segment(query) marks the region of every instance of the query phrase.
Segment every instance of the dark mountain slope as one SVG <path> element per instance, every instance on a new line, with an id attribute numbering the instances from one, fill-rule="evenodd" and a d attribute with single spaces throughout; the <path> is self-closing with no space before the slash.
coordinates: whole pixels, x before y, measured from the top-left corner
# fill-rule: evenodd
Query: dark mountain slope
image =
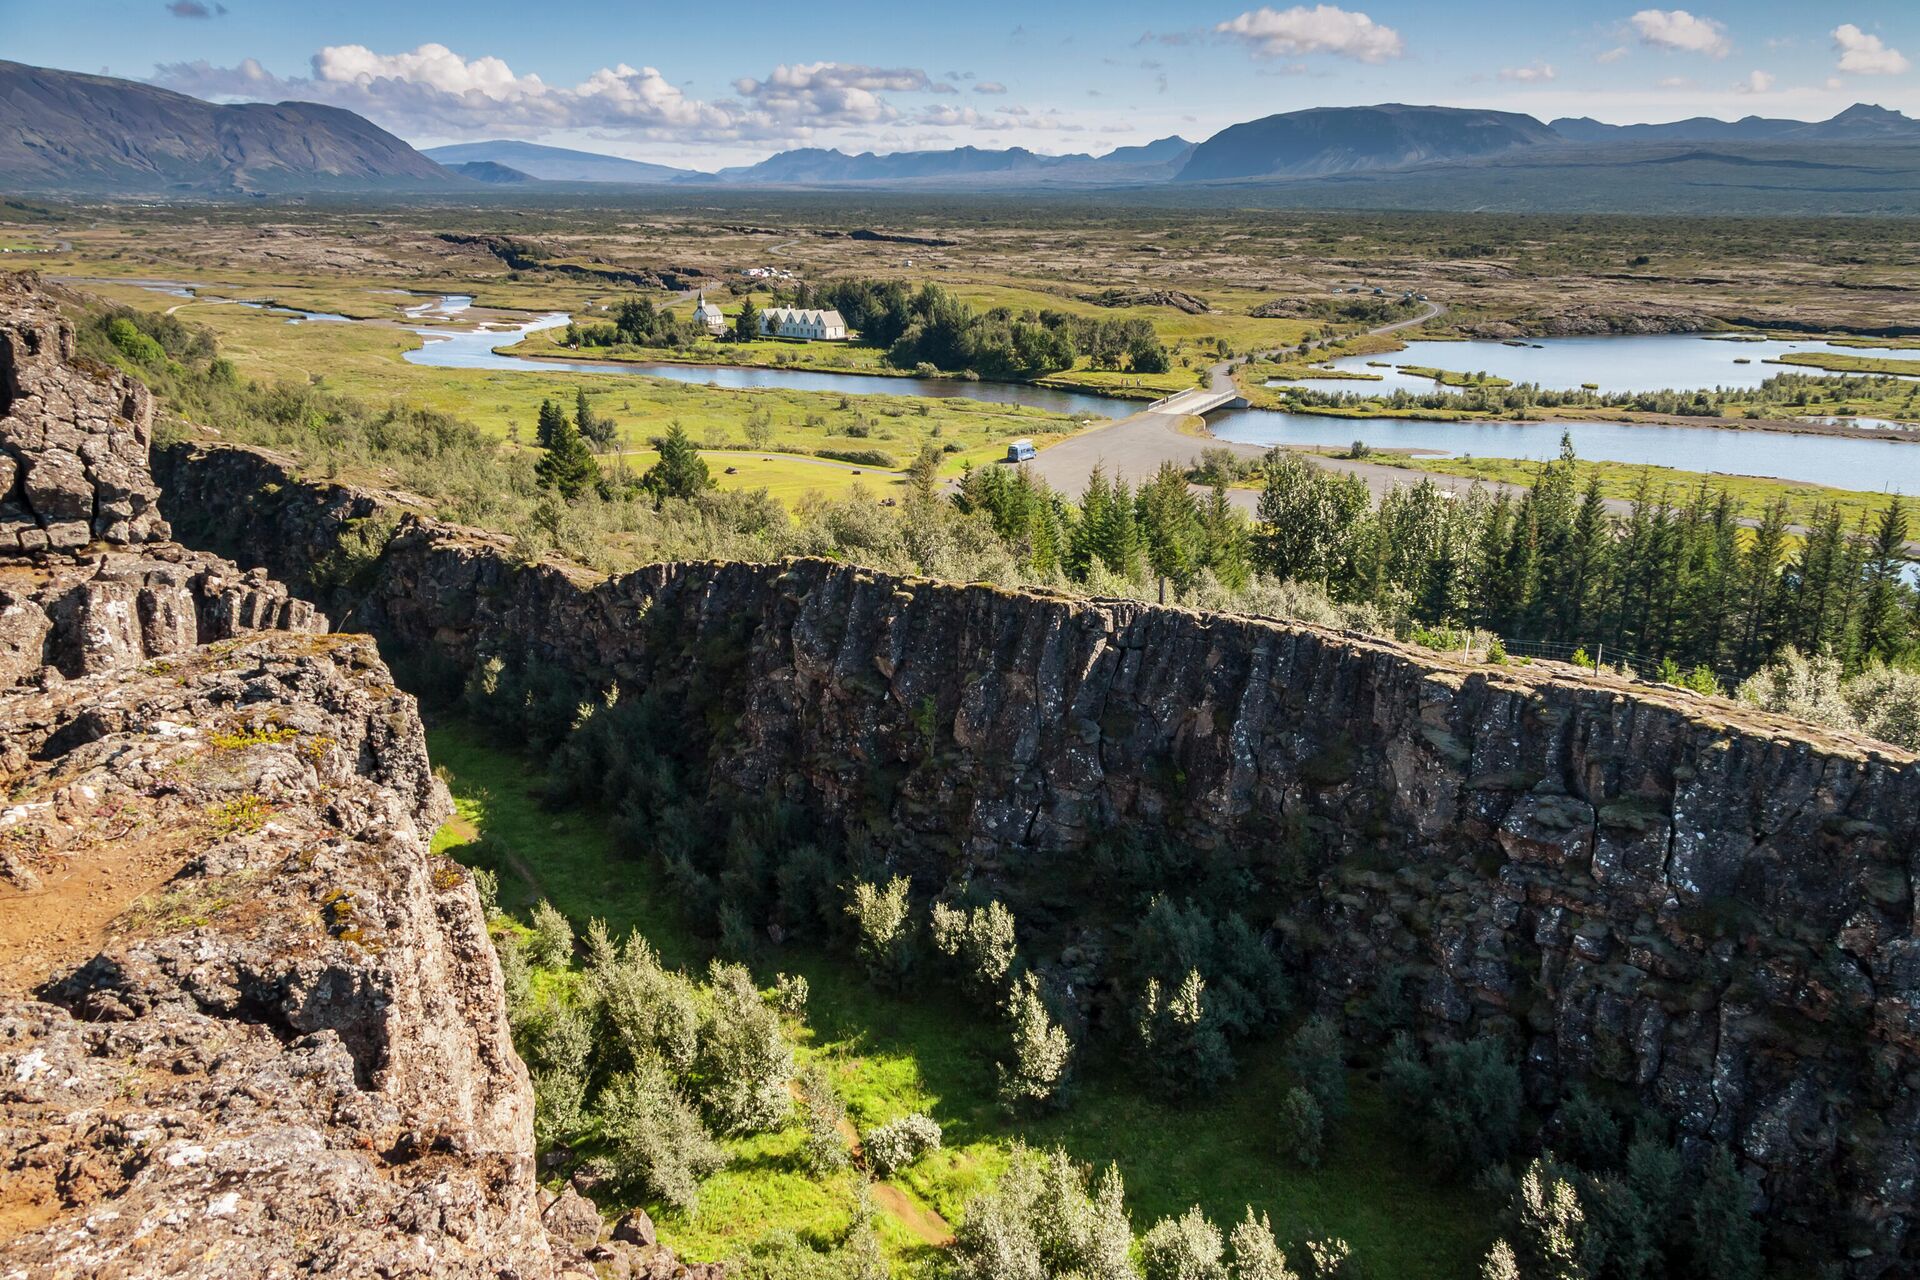
<path id="1" fill-rule="evenodd" d="M 1530 116 L 1505 112 L 1387 104 L 1367 107 L 1317 108 L 1276 115 L 1229 127 L 1199 145 L 1177 176 L 1183 182 L 1310 176 L 1396 168 L 1439 160 L 1460 160 L 1494 155 L 1518 148 L 1562 142 L 1554 132 Z"/>
<path id="2" fill-rule="evenodd" d="M 219 105 L 135 82 L 0 61 L 0 182 L 15 190 L 135 193 L 236 193 L 273 191 L 459 189 L 468 183 L 352 111 L 308 103 Z"/>

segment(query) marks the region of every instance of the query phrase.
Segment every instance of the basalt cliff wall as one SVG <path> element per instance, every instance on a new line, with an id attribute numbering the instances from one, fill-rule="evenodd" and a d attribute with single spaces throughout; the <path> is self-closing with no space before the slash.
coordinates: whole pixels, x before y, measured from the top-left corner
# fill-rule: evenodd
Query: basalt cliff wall
<path id="1" fill-rule="evenodd" d="M 433 1276 L 545 1280 L 585 1264 L 579 1220 L 563 1227 L 534 1183 L 531 1086 L 509 1038 L 500 973 L 471 878 L 428 846 L 450 804 L 431 772 L 413 698 L 396 689 L 370 637 L 327 634 L 327 620 L 264 574 L 170 542 L 146 460 L 154 407 L 143 387 L 75 358 L 73 329 L 31 279 L 0 278 L 0 1275 L 7 1277 Z"/>
<path id="2" fill-rule="evenodd" d="M 1769 1216 L 1813 1231 L 1855 1275 L 1915 1274 L 1920 1247 L 1910 1228 L 1920 1161 L 1920 945 L 1914 932 L 1920 769 L 1901 751 L 1663 687 L 1583 677 L 1565 667 L 1469 666 L 1376 638 L 1257 619 L 894 577 L 828 562 L 664 564 L 605 580 L 559 563 L 523 564 L 500 539 L 408 516 L 349 593 L 357 617 L 397 643 L 470 669 L 488 656 L 645 691 L 679 706 L 715 794 L 787 795 L 842 826 L 882 832 L 890 857 L 932 888 L 968 872 L 1016 881 L 1027 862 L 1073 853 L 1115 827 L 1157 833 L 1264 873 L 1308 849 L 1304 887 L 1271 924 L 1322 1009 L 1351 1008 L 1384 973 L 1410 974 L 1416 1029 L 1429 1036 L 1503 1035 L 1521 1050 L 1537 1099 L 1575 1081 L 1637 1097 L 1673 1120 L 1682 1136 L 1731 1145 Z M 273 457 L 226 447 L 178 451 L 165 466 L 171 517 L 230 549 L 287 547 L 306 564 L 371 508 L 349 489 L 303 486 Z"/>

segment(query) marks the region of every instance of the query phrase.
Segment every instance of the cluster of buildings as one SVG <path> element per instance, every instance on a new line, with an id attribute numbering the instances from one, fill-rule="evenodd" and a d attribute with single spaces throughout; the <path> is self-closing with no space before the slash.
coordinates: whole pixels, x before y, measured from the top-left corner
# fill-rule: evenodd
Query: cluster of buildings
<path id="1" fill-rule="evenodd" d="M 758 318 L 758 330 L 761 336 L 813 341 L 843 341 L 849 337 L 845 320 L 837 310 L 784 307 L 771 307 L 760 311 Z M 712 336 L 721 336 L 733 327 L 718 305 L 707 301 L 701 292 L 696 298 L 692 320 Z"/>
<path id="2" fill-rule="evenodd" d="M 761 335 L 793 339 L 834 341 L 848 338 L 846 323 L 836 309 L 807 309 L 787 307 L 771 307 L 759 312 L 759 327 Z"/>

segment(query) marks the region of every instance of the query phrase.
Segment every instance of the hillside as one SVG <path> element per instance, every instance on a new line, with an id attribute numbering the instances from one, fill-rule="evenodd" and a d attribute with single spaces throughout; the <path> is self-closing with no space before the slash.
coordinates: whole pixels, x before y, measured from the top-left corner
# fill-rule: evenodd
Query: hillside
<path id="1" fill-rule="evenodd" d="M 650 184 L 697 176 L 689 170 L 602 154 L 514 140 L 493 140 L 425 148 L 422 155 L 448 166 L 488 161 L 542 181 Z"/>
<path id="2" fill-rule="evenodd" d="M 467 182 L 353 112 L 311 103 L 218 105 L 136 82 L 0 61 L 0 182 L 17 191 L 214 194 L 336 190 L 372 191 L 461 189 Z"/>
<path id="3" fill-rule="evenodd" d="M 1198 146 L 1176 177 L 1179 182 L 1191 182 L 1317 175 L 1395 168 L 1432 161 L 1471 159 L 1561 140 L 1553 131 L 1530 116 L 1504 112 L 1390 104 L 1370 107 L 1318 108 L 1269 116 L 1227 128 Z"/>

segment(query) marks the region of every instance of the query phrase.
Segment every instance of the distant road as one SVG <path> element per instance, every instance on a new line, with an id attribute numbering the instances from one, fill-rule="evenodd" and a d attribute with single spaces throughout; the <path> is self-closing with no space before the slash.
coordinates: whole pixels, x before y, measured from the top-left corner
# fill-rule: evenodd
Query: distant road
<path id="1" fill-rule="evenodd" d="M 1264 457 L 1267 447 L 1221 440 L 1205 434 L 1191 434 L 1180 430 L 1187 417 L 1176 394 L 1167 410 L 1154 405 L 1137 414 L 1065 439 L 1041 451 L 1029 466 L 1055 490 L 1080 498 L 1094 469 L 1099 466 L 1109 478 L 1123 478 L 1133 485 L 1151 477 L 1167 461 L 1186 469 L 1197 464 L 1204 449 L 1224 449 L 1246 458 Z M 1377 497 L 1397 485 L 1410 485 L 1426 474 L 1382 464 L 1304 453 L 1320 466 L 1362 477 Z M 1367 334 L 1383 334 L 1423 324 L 1445 313 L 1442 304 L 1428 300 L 1418 315 L 1366 330 Z M 1231 374 L 1236 361 L 1227 360 L 1210 367 L 1206 387 L 1210 392 L 1239 394 Z M 1518 487 L 1442 475 L 1427 475 L 1442 490 L 1464 492 L 1479 484 L 1485 489 L 1519 491 Z M 1228 495 L 1235 505 L 1252 514 L 1257 506 L 1257 491 L 1233 488 Z M 1318 347 L 1331 340 L 1315 339 L 1309 347 Z"/>

